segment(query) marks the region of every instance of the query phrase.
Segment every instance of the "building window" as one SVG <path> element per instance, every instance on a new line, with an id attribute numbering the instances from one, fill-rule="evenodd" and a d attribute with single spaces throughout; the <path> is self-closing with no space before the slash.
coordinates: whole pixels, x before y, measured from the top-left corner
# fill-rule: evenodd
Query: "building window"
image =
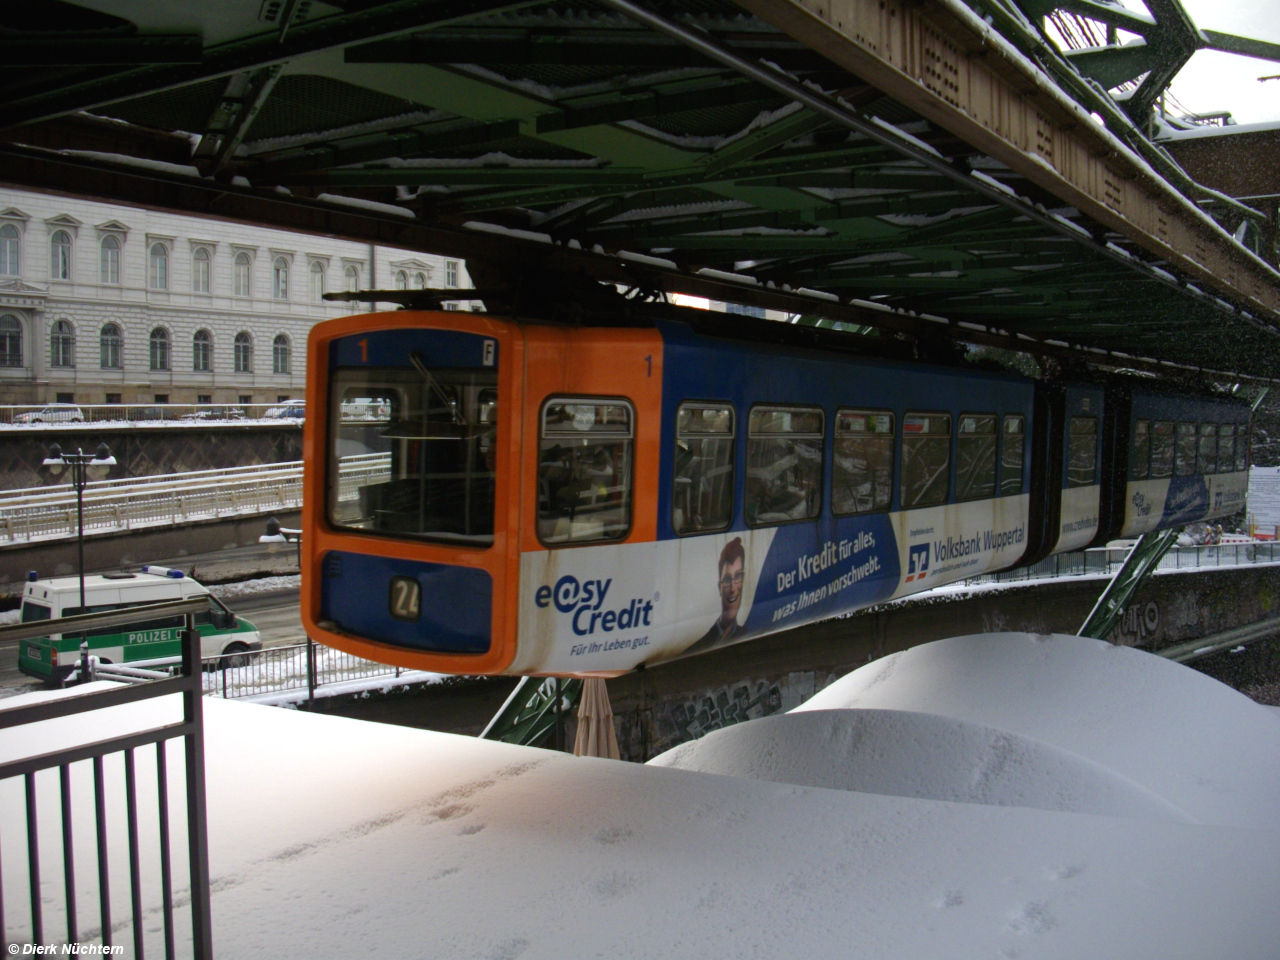
<path id="1" fill-rule="evenodd" d="M 346 287 L 349 292 L 355 292 L 359 289 L 360 279 L 360 275 L 359 268 L 353 264 L 345 268 Z"/>
<path id="2" fill-rule="evenodd" d="M 402 270 L 397 270 L 394 276 L 394 288 L 397 290 L 403 290 L 407 289 L 407 276 L 406 272 Z"/>
<path id="3" fill-rule="evenodd" d="M 100 330 L 100 367 L 104 369 L 120 369 L 122 365 L 122 337 L 120 327 L 114 323 L 107 323 Z"/>
<path id="4" fill-rule="evenodd" d="M 105 393 L 105 403 L 109 405 L 117 405 L 122 404 L 122 393 Z"/>
<path id="5" fill-rule="evenodd" d="M 454 288 L 458 286 L 458 262 L 454 261 L 446 261 L 445 268 L 445 286 L 449 288 Z"/>
<path id="6" fill-rule="evenodd" d="M 238 402 L 241 404 L 253 404 L 253 399 L 252 395 L 238 395 Z"/>
<path id="7" fill-rule="evenodd" d="M 212 395 L 208 394 L 197 394 L 197 404 L 208 404 L 212 403 Z"/>
<path id="8" fill-rule="evenodd" d="M 288 299 L 289 262 L 285 257 L 278 257 L 273 263 L 273 299 Z"/>
<path id="9" fill-rule="evenodd" d="M 20 238 L 17 229 L 11 224 L 0 225 L 0 274 L 15 276 L 19 275 L 20 257 Z"/>
<path id="10" fill-rule="evenodd" d="M 149 340 L 150 348 L 150 369 L 155 371 L 170 370 L 169 350 L 170 346 L 169 332 L 163 328 L 157 327 L 151 331 Z"/>
<path id="11" fill-rule="evenodd" d="M 66 320 L 58 320 L 52 324 L 50 341 L 51 351 L 51 367 L 74 367 L 74 333 L 72 325 Z"/>
<path id="12" fill-rule="evenodd" d="M 169 404 L 169 394 L 154 394 L 154 402 L 158 404 Z"/>
<path id="13" fill-rule="evenodd" d="M 413 288 L 419 290 L 425 289 L 426 285 L 426 279 L 425 274 L 421 272 L 417 272 L 414 276 L 413 281 Z"/>
<path id="14" fill-rule="evenodd" d="M 101 241 L 100 279 L 103 284 L 120 284 L 120 242 L 115 236 L 107 236 Z"/>
<path id="15" fill-rule="evenodd" d="M 316 261 L 311 264 L 310 271 L 311 299 L 315 301 L 322 301 L 325 290 L 325 271 L 324 266 L 320 261 Z"/>
<path id="16" fill-rule="evenodd" d="M 236 373 L 249 373 L 252 369 L 252 341 L 250 335 L 243 331 L 235 335 L 234 342 L 234 368 Z"/>
<path id="17" fill-rule="evenodd" d="M 273 342 L 273 373 L 285 375 L 290 374 L 290 340 L 286 335 L 281 334 L 276 336 Z"/>
<path id="18" fill-rule="evenodd" d="M 212 342 L 210 333 L 206 330 L 198 330 L 194 336 L 193 341 L 193 371 L 200 372 L 209 372 L 212 367 Z"/>
<path id="19" fill-rule="evenodd" d="M 251 260 L 248 254 L 241 252 L 234 259 L 234 295 L 241 297 L 251 297 Z"/>
<path id="20" fill-rule="evenodd" d="M 55 395 L 55 402 L 60 403 L 75 403 L 75 396 L 74 392 L 57 392 Z"/>
<path id="21" fill-rule="evenodd" d="M 59 230 L 52 235 L 50 252 L 51 256 L 50 271 L 52 280 L 71 280 L 71 242 L 69 234 L 65 231 Z"/>
<path id="22" fill-rule="evenodd" d="M 168 290 L 169 281 L 168 272 L 169 259 L 167 247 L 160 243 L 152 244 L 149 255 L 149 279 L 151 288 L 157 290 Z"/>
<path id="23" fill-rule="evenodd" d="M 22 356 L 22 326 L 18 318 L 12 315 L 0 316 L 0 367 L 23 367 Z"/>
<path id="24" fill-rule="evenodd" d="M 204 248 L 197 248 L 193 255 L 192 282 L 192 291 L 198 293 L 210 293 L 211 258 L 209 251 Z"/>

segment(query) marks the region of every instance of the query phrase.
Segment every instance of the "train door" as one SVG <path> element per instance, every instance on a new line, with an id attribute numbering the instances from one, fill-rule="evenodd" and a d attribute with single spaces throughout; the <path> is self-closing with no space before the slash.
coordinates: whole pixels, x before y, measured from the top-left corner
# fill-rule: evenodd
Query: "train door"
<path id="1" fill-rule="evenodd" d="M 1059 553 L 1082 549 L 1092 541 L 1098 530 L 1101 495 L 1102 418 L 1104 411 L 1104 390 L 1100 385 L 1068 384 L 1063 388 L 1060 436 L 1056 441 L 1060 447 L 1062 468 L 1058 478 L 1060 500 L 1057 542 L 1050 553 Z"/>

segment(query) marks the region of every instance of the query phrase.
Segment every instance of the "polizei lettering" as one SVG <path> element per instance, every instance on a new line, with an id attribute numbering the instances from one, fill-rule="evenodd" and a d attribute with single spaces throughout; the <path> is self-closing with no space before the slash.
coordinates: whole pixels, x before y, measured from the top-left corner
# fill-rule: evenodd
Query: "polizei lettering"
<path id="1" fill-rule="evenodd" d="M 1025 528 L 1020 526 L 1009 530 L 997 531 L 990 530 L 975 532 L 972 536 L 959 538 L 947 536 L 945 540 L 939 540 L 934 542 L 934 560 L 939 563 L 967 557 L 982 552 L 1001 551 L 1008 547 L 1023 543 L 1025 535 Z"/>
<path id="2" fill-rule="evenodd" d="M 653 602 L 642 598 L 631 598 L 625 605 L 604 609 L 605 604 L 613 579 L 579 581 L 575 576 L 567 575 L 560 578 L 553 587 L 540 586 L 535 594 L 535 604 L 544 609 L 553 603 L 560 613 L 570 615 L 570 625 L 575 635 L 586 636 L 594 634 L 598 631 L 605 633 L 651 625 Z"/>

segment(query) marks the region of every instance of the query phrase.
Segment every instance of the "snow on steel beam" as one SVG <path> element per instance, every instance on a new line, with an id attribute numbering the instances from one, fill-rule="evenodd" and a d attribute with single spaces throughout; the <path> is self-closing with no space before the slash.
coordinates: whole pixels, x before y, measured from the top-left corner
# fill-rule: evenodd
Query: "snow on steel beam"
<path id="1" fill-rule="evenodd" d="M 177 65 L 145 65 L 104 76 L 99 73 L 81 78 L 54 77 L 45 84 L 11 97 L 0 109 L 0 127 L 29 123 L 206 80 L 283 63 L 307 54 L 343 47 L 357 41 L 387 38 L 437 25 L 458 22 L 492 12 L 529 6 L 533 0 L 402 0 L 371 5 L 293 25 L 285 38 L 276 30 L 204 48 L 200 63 Z"/>
<path id="2" fill-rule="evenodd" d="M 739 5 L 820 52 L 861 79 L 1013 169 L 1041 187 L 1275 326 L 1280 326 L 1280 273 L 1240 244 L 1054 84 L 1048 76 L 958 0 L 933 0 L 923 3 L 894 0 L 737 0 Z"/>

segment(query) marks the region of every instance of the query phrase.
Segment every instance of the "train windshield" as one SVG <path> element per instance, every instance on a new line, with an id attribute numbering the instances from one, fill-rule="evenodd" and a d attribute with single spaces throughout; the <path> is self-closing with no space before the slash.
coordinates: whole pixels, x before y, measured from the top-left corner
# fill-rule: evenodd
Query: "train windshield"
<path id="1" fill-rule="evenodd" d="M 374 533 L 426 539 L 473 546 L 488 546 L 493 542 L 497 409 L 497 375 L 495 369 L 432 368 L 420 363 L 412 368 L 338 369 L 333 376 L 330 400 L 330 461 L 328 475 L 328 514 L 334 526 Z"/>

